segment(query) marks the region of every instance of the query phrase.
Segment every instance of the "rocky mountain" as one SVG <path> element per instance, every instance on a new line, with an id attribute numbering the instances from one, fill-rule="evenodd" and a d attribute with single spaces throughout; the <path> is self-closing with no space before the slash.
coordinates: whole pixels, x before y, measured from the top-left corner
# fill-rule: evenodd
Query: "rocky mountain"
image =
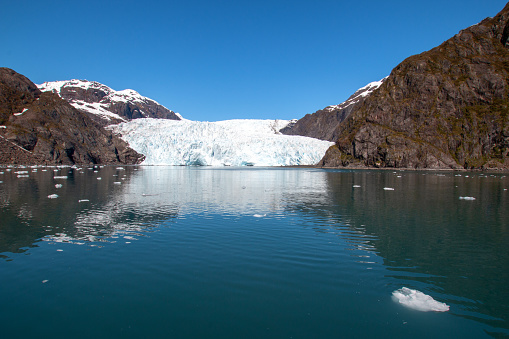
<path id="1" fill-rule="evenodd" d="M 509 3 L 500 13 L 462 31 L 432 50 L 410 57 L 397 66 L 379 88 L 354 108 L 348 116 L 334 131 L 336 144 L 329 149 L 320 163 L 321 166 L 347 166 L 468 169 L 509 168 Z"/>
<path id="2" fill-rule="evenodd" d="M 80 80 L 64 81 L 46 82 L 38 86 L 41 91 L 46 92 L 53 92 L 57 94 L 68 102 L 74 107 L 82 112 L 89 114 L 90 117 L 103 126 L 116 123 L 129 121 L 133 119 L 142 118 L 156 118 L 178 120 L 182 119 L 180 115 L 170 110 L 153 100 L 146 97 L 142 96 L 136 91 L 128 89 L 120 91 L 116 91 L 107 86 L 94 81 Z"/>
<path id="3" fill-rule="evenodd" d="M 85 114 L 76 109 L 56 94 L 49 92 L 41 92 L 36 85 L 27 78 L 8 68 L 0 68 L 0 164 L 118 164 L 133 164 L 141 162 L 144 157 L 131 149 L 125 142 L 100 126 Z"/>
<path id="4" fill-rule="evenodd" d="M 287 135 L 300 135 L 330 141 L 335 141 L 339 137 L 336 133 L 339 125 L 347 116 L 375 90 L 381 85 L 386 78 L 379 81 L 373 82 L 359 89 L 341 104 L 329 106 L 312 114 L 308 114 L 296 122 L 282 129 L 280 132 Z"/>

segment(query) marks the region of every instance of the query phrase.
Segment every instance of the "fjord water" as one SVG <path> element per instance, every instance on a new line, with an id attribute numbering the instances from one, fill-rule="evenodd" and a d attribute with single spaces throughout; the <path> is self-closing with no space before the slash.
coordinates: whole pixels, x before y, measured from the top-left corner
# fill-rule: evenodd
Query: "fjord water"
<path id="1" fill-rule="evenodd" d="M 20 169 L 0 169 L 0 308 L 2 338 L 50 337 L 61 338 L 163 337 L 168 338 L 343 338 L 354 337 L 399 338 L 459 337 L 466 338 L 509 336 L 509 179 L 503 174 L 436 172 L 322 170 L 296 168 L 106 167 L 93 169 Z M 418 290 L 450 306 L 449 312 L 419 312 L 393 301 L 392 292 L 403 287 Z"/>

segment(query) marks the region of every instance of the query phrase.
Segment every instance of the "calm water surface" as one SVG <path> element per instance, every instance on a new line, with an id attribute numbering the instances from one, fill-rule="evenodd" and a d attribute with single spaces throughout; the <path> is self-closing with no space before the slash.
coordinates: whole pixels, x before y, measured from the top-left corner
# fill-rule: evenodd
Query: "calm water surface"
<path id="1" fill-rule="evenodd" d="M 2 338 L 112 338 L 116 337 L 187 338 L 406 338 L 455 337 L 470 338 L 509 337 L 509 178 L 501 174 L 382 171 L 348 171 L 270 168 L 107 167 L 94 169 L 50 168 L 0 169 L 0 329 Z M 403 287 L 414 288 L 450 306 L 450 312 L 421 312 L 402 306 L 391 298 L 392 292 Z M 471 201 L 459 197 L 475 197 Z"/>

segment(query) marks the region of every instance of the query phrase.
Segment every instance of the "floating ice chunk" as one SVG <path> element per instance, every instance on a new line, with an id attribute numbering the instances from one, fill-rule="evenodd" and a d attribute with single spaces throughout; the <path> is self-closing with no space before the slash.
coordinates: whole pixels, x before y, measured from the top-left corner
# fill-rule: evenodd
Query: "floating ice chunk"
<path id="1" fill-rule="evenodd" d="M 17 172 L 13 172 L 16 174 L 28 174 L 28 171 L 15 171 Z"/>
<path id="2" fill-rule="evenodd" d="M 55 188 L 61 188 L 62 186 L 62 184 L 55 184 Z"/>
<path id="3" fill-rule="evenodd" d="M 394 188 L 386 187 L 385 187 L 382 189 L 389 191 L 394 191 Z"/>
<path id="4" fill-rule="evenodd" d="M 358 185 L 353 185 L 354 188 L 359 188 L 362 186 Z"/>
<path id="5" fill-rule="evenodd" d="M 102 180 L 102 178 L 101 177 L 97 177 L 97 180 Z"/>
<path id="6" fill-rule="evenodd" d="M 122 167 L 118 167 L 115 169 L 120 170 L 124 170 L 126 169 Z"/>
<path id="7" fill-rule="evenodd" d="M 25 178 L 29 177 L 29 175 L 17 175 L 17 178 Z"/>
<path id="8" fill-rule="evenodd" d="M 458 198 L 461 200 L 469 200 L 473 201 L 471 200 L 476 200 L 476 199 L 475 197 L 461 196 Z"/>
<path id="9" fill-rule="evenodd" d="M 57 194 L 52 194 L 47 196 L 49 197 L 47 198 L 54 199 L 55 199 L 59 197 Z"/>
<path id="10" fill-rule="evenodd" d="M 54 176 L 54 179 L 68 179 L 68 176 Z"/>
<path id="11" fill-rule="evenodd" d="M 397 302 L 405 306 L 419 311 L 428 312 L 428 311 L 443 312 L 449 311 L 450 306 L 444 303 L 436 301 L 430 296 L 423 293 L 422 292 L 405 287 L 397 290 L 392 293 L 393 299 Z"/>
<path id="12" fill-rule="evenodd" d="M 115 184 L 120 185 L 123 183 L 121 182 L 112 182 Z"/>
<path id="13" fill-rule="evenodd" d="M 50 280 L 42 280 L 42 282 L 43 284 L 48 282 Z"/>
<path id="14" fill-rule="evenodd" d="M 89 202 L 89 199 L 83 199 L 79 200 L 79 203 L 84 202 Z"/>
<path id="15" fill-rule="evenodd" d="M 0 184 L 4 182 L 2 181 L 0 181 Z"/>
<path id="16" fill-rule="evenodd" d="M 263 214 L 254 214 L 253 217 L 260 218 L 267 216 L 266 215 L 266 214 L 261 215 Z"/>

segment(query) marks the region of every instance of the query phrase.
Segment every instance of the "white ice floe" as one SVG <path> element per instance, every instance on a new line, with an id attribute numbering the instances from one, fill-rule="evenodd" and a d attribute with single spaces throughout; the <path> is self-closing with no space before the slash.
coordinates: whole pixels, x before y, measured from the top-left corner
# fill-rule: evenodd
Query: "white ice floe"
<path id="1" fill-rule="evenodd" d="M 394 191 L 394 188 L 386 187 L 385 187 L 382 189 L 389 191 Z"/>
<path id="2" fill-rule="evenodd" d="M 55 184 L 55 188 L 60 188 L 64 185 L 61 184 Z"/>
<path id="3" fill-rule="evenodd" d="M 123 183 L 121 182 L 112 182 L 115 184 L 120 185 Z"/>
<path id="4" fill-rule="evenodd" d="M 359 188 L 362 186 L 358 185 L 353 185 L 354 188 Z"/>
<path id="5" fill-rule="evenodd" d="M 435 300 L 430 296 L 423 293 L 422 292 L 405 287 L 397 290 L 392 293 L 393 299 L 397 302 L 405 306 L 419 311 L 428 312 L 428 311 L 443 312 L 449 311 L 450 306 L 444 303 Z"/>
<path id="6" fill-rule="evenodd" d="M 54 179 L 68 179 L 68 176 L 54 176 Z"/>
<path id="7" fill-rule="evenodd" d="M 27 178 L 30 176 L 28 175 L 17 175 L 17 178 Z"/>
<path id="8" fill-rule="evenodd" d="M 460 196 L 459 199 L 462 200 L 476 200 L 476 198 L 474 197 L 464 196 Z"/>
<path id="9" fill-rule="evenodd" d="M 47 196 L 49 197 L 47 198 L 54 199 L 55 199 L 59 197 L 57 194 L 52 194 Z"/>
<path id="10" fill-rule="evenodd" d="M 89 202 L 89 199 L 83 199 L 79 200 L 79 203 L 84 202 Z"/>

